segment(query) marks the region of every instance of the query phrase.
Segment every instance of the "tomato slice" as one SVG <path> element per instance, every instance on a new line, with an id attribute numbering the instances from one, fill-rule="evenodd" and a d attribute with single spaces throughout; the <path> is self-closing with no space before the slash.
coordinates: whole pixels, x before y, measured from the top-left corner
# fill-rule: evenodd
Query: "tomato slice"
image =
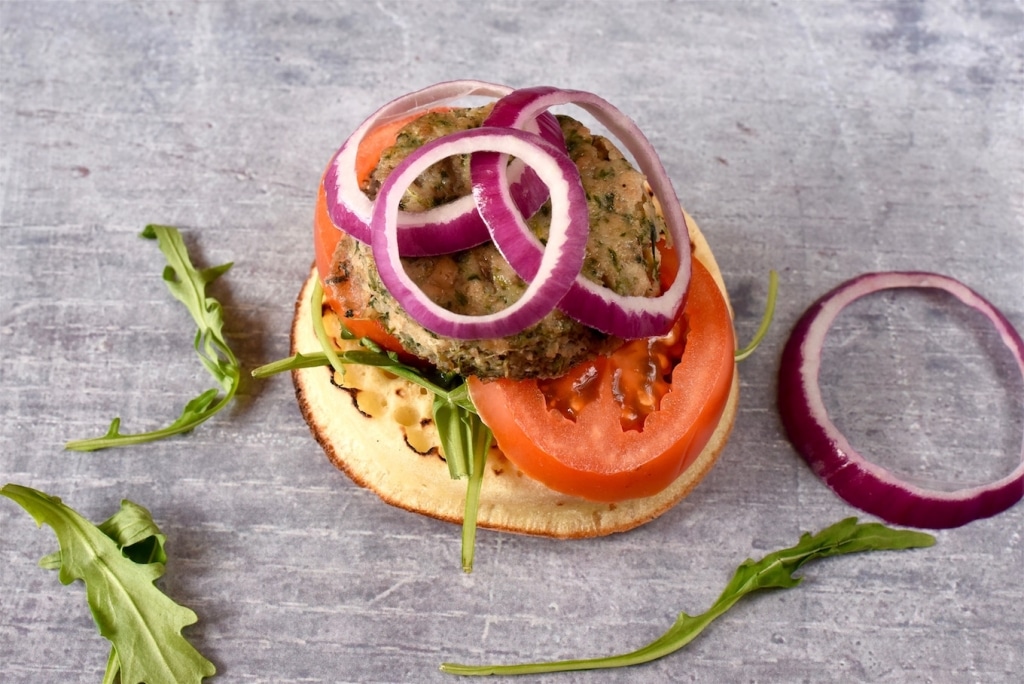
<path id="1" fill-rule="evenodd" d="M 492 429 L 499 448 L 520 470 L 554 490 L 592 500 L 611 502 L 652 495 L 666 488 L 696 459 L 715 431 L 727 403 L 735 370 L 735 339 L 728 307 L 710 272 L 694 258 L 692 279 L 686 304 L 676 325 L 686 332 L 684 346 L 672 341 L 659 347 L 659 353 L 673 355 L 670 372 L 662 377 L 668 385 L 656 406 L 639 419 L 631 417 L 633 406 L 649 394 L 658 395 L 648 380 L 651 372 L 640 361 L 635 344 L 628 344 L 609 357 L 575 368 L 567 381 L 546 384 L 535 380 L 485 382 L 473 377 L 469 379 L 470 394 L 483 421 Z"/>
<path id="2" fill-rule="evenodd" d="M 346 293 L 343 287 L 325 286 L 325 278 L 330 272 L 334 254 L 344 232 L 333 223 L 328 212 L 325 190 L 321 179 L 318 194 L 314 219 L 314 240 L 316 267 L 324 289 L 325 301 L 338 315 L 348 330 L 357 337 L 367 337 L 389 351 L 404 353 L 401 343 L 372 318 L 366 318 L 362 303 L 363 299 L 354 293 Z M 376 167 L 384 151 L 396 142 L 397 136 L 402 127 L 426 112 L 420 111 L 380 126 L 370 131 L 361 142 L 356 159 L 356 174 L 359 182 L 364 184 Z"/>
<path id="3" fill-rule="evenodd" d="M 385 150 L 395 144 L 399 132 L 404 126 L 425 113 L 420 111 L 382 125 L 368 132 L 361 142 L 357 154 L 355 163 L 357 180 L 361 184 L 365 183 L 372 174 Z M 326 195 L 322 177 L 320 183 L 314 222 L 314 242 L 317 268 L 322 280 L 329 272 L 334 251 L 343 233 L 330 219 L 326 205 Z"/>

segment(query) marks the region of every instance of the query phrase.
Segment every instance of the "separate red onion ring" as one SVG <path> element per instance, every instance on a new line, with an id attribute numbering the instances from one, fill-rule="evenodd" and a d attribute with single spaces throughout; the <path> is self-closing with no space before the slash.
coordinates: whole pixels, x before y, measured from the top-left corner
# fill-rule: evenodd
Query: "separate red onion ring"
<path id="1" fill-rule="evenodd" d="M 393 170 L 383 184 L 374 205 L 370 223 L 373 255 L 382 281 L 394 298 L 424 327 L 440 335 L 458 339 L 500 338 L 517 333 L 538 322 L 551 311 L 568 290 L 582 266 L 590 220 L 577 167 L 565 153 L 536 134 L 512 129 L 483 127 L 450 134 L 418 148 Z M 482 150 L 493 151 L 514 156 L 532 168 L 548 187 L 552 205 L 550 237 L 534 278 L 518 301 L 495 313 L 477 316 L 456 314 L 434 303 L 415 284 L 404 270 L 400 258 L 398 218 L 399 202 L 407 187 L 430 165 L 450 156 L 475 153 Z M 488 227 L 491 234 L 498 235 L 521 230 L 525 221 L 517 211 L 510 211 L 506 217 L 510 223 Z M 497 200 L 485 189 L 474 188 L 475 202 L 482 207 Z"/>
<path id="2" fill-rule="evenodd" d="M 370 242 L 369 223 L 372 212 L 372 202 L 362 191 L 356 175 L 356 159 L 360 143 L 372 129 L 417 112 L 422 112 L 471 96 L 501 97 L 512 91 L 510 87 L 478 81 L 464 80 L 439 83 L 402 96 L 383 106 L 363 122 L 335 154 L 328 166 L 323 180 L 329 214 L 334 225 L 365 244 Z M 426 256 L 449 253 L 470 248 L 488 241 L 490 237 L 471 196 L 467 196 L 420 213 L 399 213 L 400 238 L 399 246 L 403 256 Z M 511 194 L 520 210 L 529 217 L 547 200 L 546 186 L 520 162 L 514 160 L 509 169 Z M 532 129 L 553 144 L 565 146 L 561 131 L 553 115 L 548 114 L 537 119 Z"/>
<path id="3" fill-rule="evenodd" d="M 812 469 L 834 492 L 849 503 L 890 523 L 932 529 L 957 527 L 978 519 L 995 515 L 1009 508 L 1024 497 L 1024 447 L 1021 456 L 1021 464 L 1008 475 L 990 483 L 949 492 L 925 489 L 904 481 L 888 470 L 868 461 L 854 450 L 828 416 L 818 382 L 823 347 L 827 332 L 842 309 L 854 300 L 876 291 L 899 288 L 934 288 L 944 290 L 988 317 L 1011 352 L 1024 376 L 1024 341 L 1003 314 L 977 293 L 954 279 L 936 274 L 920 272 L 869 273 L 847 281 L 818 300 L 798 321 L 784 349 L 780 369 L 778 395 L 781 418 L 790 440 Z"/>
<path id="4" fill-rule="evenodd" d="M 685 218 L 671 182 L 655 150 L 634 122 L 607 101 L 592 93 L 548 87 L 536 87 L 513 91 L 498 101 L 484 125 L 520 129 L 552 106 L 574 104 L 586 110 L 608 129 L 631 152 L 659 202 L 672 243 L 681 251 L 689 247 L 689 234 Z M 606 333 L 627 339 L 665 335 L 671 328 L 684 304 L 690 277 L 690 258 L 680 258 L 673 285 L 657 297 L 621 295 L 578 274 L 568 294 L 558 305 L 561 310 L 581 323 Z M 540 240 L 522 223 L 519 232 L 491 236 L 496 245 L 519 276 L 530 282 L 536 275 L 544 248 Z M 471 159 L 472 182 L 486 187 L 507 185 L 505 174 L 507 155 L 491 153 L 477 153 Z M 488 218 L 487 211 L 501 207 L 501 202 L 479 208 L 488 225 L 501 223 Z M 503 203 L 507 209 L 511 201 L 506 197 Z"/>

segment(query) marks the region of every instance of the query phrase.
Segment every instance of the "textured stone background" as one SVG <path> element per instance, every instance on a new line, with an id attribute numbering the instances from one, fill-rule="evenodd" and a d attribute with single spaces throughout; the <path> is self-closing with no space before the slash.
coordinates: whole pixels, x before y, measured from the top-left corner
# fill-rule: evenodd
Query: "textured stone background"
<path id="1" fill-rule="evenodd" d="M 845 278 L 872 269 L 933 269 L 960 277 L 991 299 L 1024 330 L 1024 12 L 1019 1 L 483 2 L 3 2 L 0 6 L 0 478 L 55 493 L 98 522 L 127 497 L 150 508 L 170 539 L 165 591 L 201 616 L 187 633 L 229 682 L 452 681 L 435 669 L 442 660 L 481 662 L 600 655 L 634 648 L 660 635 L 680 611 L 699 612 L 714 600 L 739 560 L 794 543 L 798 534 L 855 513 L 818 482 L 781 435 L 773 399 L 778 356 L 788 329 L 807 304 Z M 235 406 L 188 437 L 121 451 L 79 455 L 61 450 L 66 439 L 100 434 L 114 414 L 130 429 L 153 429 L 209 382 L 191 351 L 192 323 L 160 283 L 162 256 L 135 235 L 149 221 L 178 225 L 202 265 L 234 260 L 236 268 L 213 289 L 226 306 L 228 333 L 247 368 L 285 355 L 292 301 L 311 261 L 309 229 L 318 174 L 344 136 L 384 100 L 430 83 L 462 76 L 521 86 L 546 83 L 597 91 L 635 118 L 657 146 L 686 206 L 710 236 L 734 297 L 741 339 L 755 330 L 770 267 L 782 274 L 777 322 L 761 351 L 742 365 L 743 399 L 736 431 L 719 465 L 688 500 L 641 530 L 605 539 L 569 543 L 482 532 L 473 575 L 459 573 L 457 528 L 391 509 L 332 469 L 300 420 L 288 378 L 246 383 Z M 1002 682 L 1024 672 L 1024 550 L 1022 504 L 1001 516 L 939 534 L 932 550 L 833 559 L 808 567 L 802 588 L 746 600 L 681 653 L 638 670 L 541 677 L 537 682 L 724 681 Z M 967 483 L 1007 474 L 1019 460 L 1024 392 L 1010 359 L 983 324 L 938 295 L 898 295 L 857 304 L 830 339 L 824 385 L 839 423 L 878 460 L 911 475 Z M 35 562 L 54 547 L 54 536 L 6 499 L 0 502 L 0 681 L 9 682 L 98 682 L 108 649 L 90 621 L 81 584 L 66 588 Z"/>

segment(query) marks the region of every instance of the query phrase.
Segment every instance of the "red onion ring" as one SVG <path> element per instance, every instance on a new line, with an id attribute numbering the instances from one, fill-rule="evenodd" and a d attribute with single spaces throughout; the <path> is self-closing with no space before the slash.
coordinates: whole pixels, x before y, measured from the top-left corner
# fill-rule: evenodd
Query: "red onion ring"
<path id="1" fill-rule="evenodd" d="M 408 313 L 424 327 L 440 335 L 458 339 L 500 338 L 520 332 L 545 317 L 566 293 L 582 267 L 589 228 L 589 216 L 578 170 L 566 153 L 536 134 L 513 129 L 482 127 L 451 134 L 420 147 L 395 168 L 382 185 L 370 221 L 372 251 L 382 282 Z M 434 303 L 418 288 L 405 271 L 400 260 L 399 231 L 399 202 L 407 187 L 430 165 L 450 156 L 475 153 L 482 150 L 498 152 L 516 157 L 532 168 L 547 186 L 552 201 L 552 215 L 549 241 L 533 278 L 520 299 L 499 312 L 478 316 L 456 314 Z M 496 188 L 474 188 L 475 203 L 482 207 L 507 200 L 507 185 Z M 516 210 L 505 214 L 506 226 L 487 226 L 493 236 L 525 229 L 525 221 Z"/>
<path id="2" fill-rule="evenodd" d="M 480 81 L 462 80 L 439 83 L 402 96 L 383 106 L 363 122 L 335 154 L 328 166 L 323 179 L 329 214 L 333 223 L 346 233 L 367 244 L 371 242 L 369 224 L 373 203 L 362 191 L 356 176 L 355 163 L 360 143 L 372 129 L 413 113 L 444 105 L 464 97 L 481 96 L 500 98 L 513 90 L 509 87 Z M 490 237 L 470 195 L 423 212 L 399 214 L 401 253 L 406 256 L 426 256 L 449 253 L 470 248 L 488 241 Z M 513 200 L 524 215 L 529 216 L 536 212 L 547 199 L 546 186 L 520 162 L 513 161 L 508 172 Z M 561 130 L 553 116 L 549 114 L 537 119 L 533 130 L 552 143 L 564 146 Z"/>
<path id="3" fill-rule="evenodd" d="M 1011 507 L 1024 497 L 1024 447 L 1021 456 L 1021 464 L 1008 475 L 990 483 L 949 492 L 926 489 L 904 481 L 887 469 L 868 461 L 852 447 L 828 416 L 818 382 L 823 347 L 827 332 L 842 309 L 854 300 L 876 291 L 899 288 L 936 288 L 948 292 L 965 304 L 983 313 L 992 323 L 1024 374 L 1024 341 L 1004 315 L 976 292 L 952 278 L 925 272 L 889 272 L 866 274 L 845 282 L 818 300 L 798 321 L 784 349 L 781 362 L 778 391 L 781 419 L 791 442 L 817 475 L 838 495 L 852 505 L 893 524 L 934 529 L 958 527 L 978 519 L 995 515 Z"/>
<path id="4" fill-rule="evenodd" d="M 605 126 L 631 152 L 659 202 L 673 244 L 680 248 L 689 245 L 689 230 L 673 186 L 655 150 L 634 122 L 607 101 L 591 93 L 547 87 L 537 87 L 513 91 L 498 101 L 484 125 L 519 129 L 552 106 L 574 104 L 586 110 Z M 570 290 L 558 306 L 565 313 L 589 327 L 626 339 L 631 339 L 664 335 L 670 330 L 684 304 L 690 277 L 690 259 L 680 258 L 672 287 L 657 297 L 621 295 L 578 274 Z M 491 236 L 497 247 L 519 276 L 529 282 L 536 276 L 544 246 L 523 223 L 519 231 Z M 507 185 L 506 174 L 507 155 L 491 153 L 476 153 L 471 160 L 472 183 L 486 187 Z M 490 220 L 486 212 L 497 210 L 500 204 L 479 207 L 487 224 L 502 224 L 502 219 Z M 505 199 L 503 213 L 508 213 L 509 200 Z"/>

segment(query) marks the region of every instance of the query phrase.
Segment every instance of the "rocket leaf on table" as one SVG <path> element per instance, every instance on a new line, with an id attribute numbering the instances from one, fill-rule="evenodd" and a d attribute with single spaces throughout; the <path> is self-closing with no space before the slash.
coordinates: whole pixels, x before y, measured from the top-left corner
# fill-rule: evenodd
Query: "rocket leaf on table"
<path id="1" fill-rule="evenodd" d="M 224 337 L 224 318 L 221 304 L 206 293 L 207 286 L 229 270 L 233 264 L 229 263 L 198 270 L 192 263 L 180 232 L 174 227 L 150 224 L 142 231 L 141 237 L 157 241 L 168 263 L 163 272 L 163 280 L 173 296 L 186 306 L 197 326 L 194 345 L 201 362 L 220 387 L 208 389 L 186 403 L 180 416 L 164 428 L 142 433 L 121 433 L 120 418 L 115 416 L 104 436 L 70 441 L 65 446 L 68 450 L 87 451 L 145 443 L 188 432 L 217 413 L 229 403 L 237 391 L 241 381 L 241 365 Z"/>
<path id="2" fill-rule="evenodd" d="M 87 520 L 56 497 L 17 484 L 6 484 L 0 492 L 23 507 L 40 524 L 49 524 L 58 538 L 60 550 L 40 560 L 41 567 L 59 570 L 59 580 L 66 585 L 77 579 L 84 580 L 90 609 L 101 635 L 112 641 L 112 649 L 104 682 L 114 682 L 119 673 L 121 684 L 180 684 L 184 682 L 198 682 L 215 674 L 215 667 L 182 636 L 181 629 L 198 621 L 194 611 L 177 604 L 153 584 L 165 571 L 164 537 L 145 508 L 126 500 L 116 514 L 98 526 Z"/>
<path id="3" fill-rule="evenodd" d="M 441 671 L 461 675 L 513 675 L 623 667 L 649 662 L 679 650 L 696 638 L 710 623 L 727 611 L 744 596 L 763 589 L 786 589 L 798 586 L 803 579 L 793 574 L 809 561 L 838 555 L 871 551 L 898 550 L 932 546 L 936 541 L 931 535 L 916 531 L 891 528 L 879 523 L 859 523 L 852 516 L 813 534 L 803 533 L 795 546 L 771 553 L 756 561 L 749 559 L 740 564 L 724 590 L 709 610 L 693 616 L 682 611 L 674 623 L 661 637 L 636 650 L 622 654 L 595 658 L 502 665 L 469 665 L 446 663 L 441 665 Z"/>
<path id="4" fill-rule="evenodd" d="M 147 509 L 128 500 L 122 500 L 121 509 L 110 518 L 96 527 L 113 541 L 125 555 L 134 562 L 142 564 L 155 563 L 166 563 L 167 557 L 164 548 L 166 537 L 160 531 Z M 40 560 L 39 564 L 42 568 L 59 570 L 61 563 L 61 554 L 59 550 Z"/>

